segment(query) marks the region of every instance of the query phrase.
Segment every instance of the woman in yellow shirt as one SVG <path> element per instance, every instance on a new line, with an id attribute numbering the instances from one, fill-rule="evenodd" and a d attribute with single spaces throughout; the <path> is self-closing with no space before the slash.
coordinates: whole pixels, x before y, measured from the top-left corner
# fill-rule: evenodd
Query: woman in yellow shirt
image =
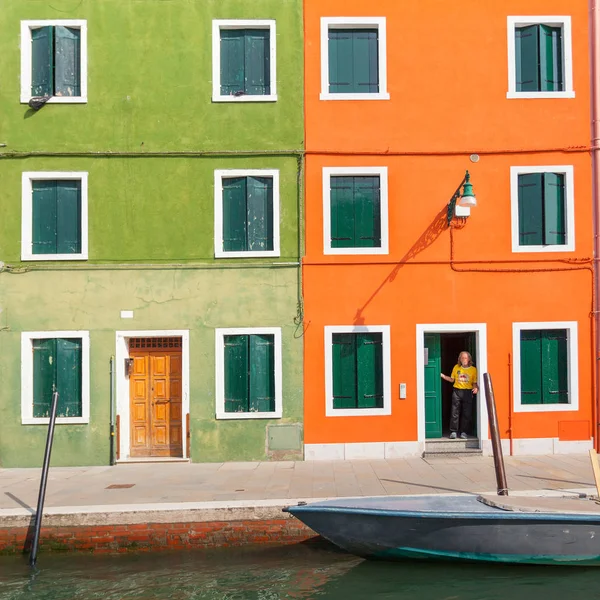
<path id="1" fill-rule="evenodd" d="M 459 354 L 457 363 L 453 369 L 450 377 L 442 373 L 441 378 L 449 382 L 453 383 L 453 388 L 450 425 L 450 439 L 456 439 L 459 428 L 459 419 L 460 421 L 460 439 L 467 439 L 467 433 L 471 428 L 473 395 L 478 393 L 477 376 L 477 370 L 473 363 L 471 354 L 467 351 L 463 351 Z"/>

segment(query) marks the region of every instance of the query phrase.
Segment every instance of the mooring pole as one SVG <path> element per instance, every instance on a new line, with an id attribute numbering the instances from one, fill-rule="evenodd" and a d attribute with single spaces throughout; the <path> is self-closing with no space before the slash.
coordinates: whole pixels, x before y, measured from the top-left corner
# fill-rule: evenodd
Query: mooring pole
<path id="1" fill-rule="evenodd" d="M 491 377 L 487 372 L 483 374 L 489 423 L 494 461 L 497 483 L 497 495 L 508 495 L 508 489 L 504 465 L 495 401 Z"/>
<path id="2" fill-rule="evenodd" d="M 114 386 L 114 356 L 111 356 L 110 361 L 110 389 L 109 393 L 110 409 L 110 465 L 113 466 L 116 464 L 115 455 L 115 421 L 114 398 L 113 394 Z"/>
<path id="3" fill-rule="evenodd" d="M 42 519 L 46 488 L 52 447 L 58 399 L 59 393 L 55 390 L 53 393 L 45 452 L 40 484 L 35 521 L 34 537 L 29 562 L 30 566 L 34 567 L 36 563 Z"/>

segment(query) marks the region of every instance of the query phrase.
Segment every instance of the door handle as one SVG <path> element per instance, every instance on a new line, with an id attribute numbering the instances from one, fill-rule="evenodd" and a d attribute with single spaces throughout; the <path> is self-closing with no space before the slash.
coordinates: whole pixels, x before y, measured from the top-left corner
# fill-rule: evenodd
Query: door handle
<path id="1" fill-rule="evenodd" d="M 162 404 L 169 403 L 170 401 L 170 399 L 166 399 L 162 400 L 158 400 L 154 401 L 154 404 Z"/>

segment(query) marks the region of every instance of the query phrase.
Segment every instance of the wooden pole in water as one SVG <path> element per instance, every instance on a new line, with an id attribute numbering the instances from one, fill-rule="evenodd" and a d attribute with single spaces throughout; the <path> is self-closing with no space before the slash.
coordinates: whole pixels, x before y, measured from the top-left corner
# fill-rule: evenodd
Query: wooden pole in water
<path id="1" fill-rule="evenodd" d="M 600 467 L 598 463 L 598 457 L 597 453 L 595 449 L 590 449 L 589 452 L 591 462 L 597 491 L 597 495 L 600 499 Z"/>
<path id="2" fill-rule="evenodd" d="M 497 483 L 497 495 L 508 495 L 508 489 L 505 472 L 503 458 L 495 401 L 491 377 L 487 372 L 483 374 L 484 381 L 486 400 L 494 461 Z"/>

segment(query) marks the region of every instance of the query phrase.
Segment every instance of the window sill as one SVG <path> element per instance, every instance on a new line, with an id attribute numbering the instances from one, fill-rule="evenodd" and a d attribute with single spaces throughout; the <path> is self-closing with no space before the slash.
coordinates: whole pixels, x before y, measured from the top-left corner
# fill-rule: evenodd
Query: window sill
<path id="1" fill-rule="evenodd" d="M 391 406 L 385 406 L 380 409 L 376 408 L 354 409 L 334 409 L 331 405 L 326 407 L 326 417 L 353 417 L 376 416 L 387 416 L 391 415 Z"/>
<path id="2" fill-rule="evenodd" d="M 88 256 L 86 252 L 86 254 L 41 254 L 40 255 L 26 254 L 23 253 L 21 257 L 21 261 L 83 261 L 88 260 Z"/>
<path id="3" fill-rule="evenodd" d="M 63 104 L 61 103 L 70 104 L 76 104 L 87 103 L 87 97 L 83 96 L 77 97 L 64 97 L 52 96 L 47 102 L 47 104 Z M 26 104 L 30 101 L 33 96 L 22 96 L 20 100 L 21 104 Z"/>
<path id="4" fill-rule="evenodd" d="M 55 421 L 56 425 L 65 424 L 89 424 L 89 418 L 85 417 L 57 417 Z M 50 420 L 49 418 L 22 418 L 21 423 L 23 425 L 48 425 Z"/>
<path id="5" fill-rule="evenodd" d="M 515 403 L 514 412 L 529 413 L 561 412 L 568 412 L 579 411 L 579 406 L 572 404 L 554 404 L 524 405 Z"/>
<path id="6" fill-rule="evenodd" d="M 507 93 L 507 99 L 562 99 L 575 98 L 575 91 L 549 92 L 517 92 L 511 91 Z"/>
<path id="7" fill-rule="evenodd" d="M 226 96 L 213 96 L 212 99 L 213 102 L 230 102 L 234 103 L 241 102 L 275 102 L 279 99 L 276 94 L 272 95 L 256 95 Z"/>
<path id="8" fill-rule="evenodd" d="M 282 418 L 281 411 L 275 411 L 271 413 L 260 412 L 252 413 L 234 413 L 216 412 L 215 418 L 219 420 L 238 420 L 261 419 L 278 419 Z"/>
<path id="9" fill-rule="evenodd" d="M 559 245 L 537 246 L 513 246 L 512 251 L 514 253 L 545 253 L 568 252 L 574 252 L 575 248 L 574 244 L 567 244 L 565 245 Z"/>
<path id="10" fill-rule="evenodd" d="M 349 93 L 351 94 L 341 93 L 337 94 L 333 93 L 320 93 L 320 99 L 325 101 L 330 100 L 335 100 L 339 101 L 348 100 L 390 100 L 390 95 L 386 92 L 381 92 L 377 93 Z"/>
<path id="11" fill-rule="evenodd" d="M 227 252 L 219 251 L 215 252 L 215 258 L 249 258 L 272 257 L 280 257 L 280 253 L 279 250 L 273 251 L 266 251 L 262 252 L 258 251 L 236 252 Z"/>
<path id="12" fill-rule="evenodd" d="M 389 251 L 387 247 L 377 248 L 327 248 L 327 247 L 323 250 L 324 255 L 340 255 L 344 256 L 365 255 L 388 255 Z"/>

